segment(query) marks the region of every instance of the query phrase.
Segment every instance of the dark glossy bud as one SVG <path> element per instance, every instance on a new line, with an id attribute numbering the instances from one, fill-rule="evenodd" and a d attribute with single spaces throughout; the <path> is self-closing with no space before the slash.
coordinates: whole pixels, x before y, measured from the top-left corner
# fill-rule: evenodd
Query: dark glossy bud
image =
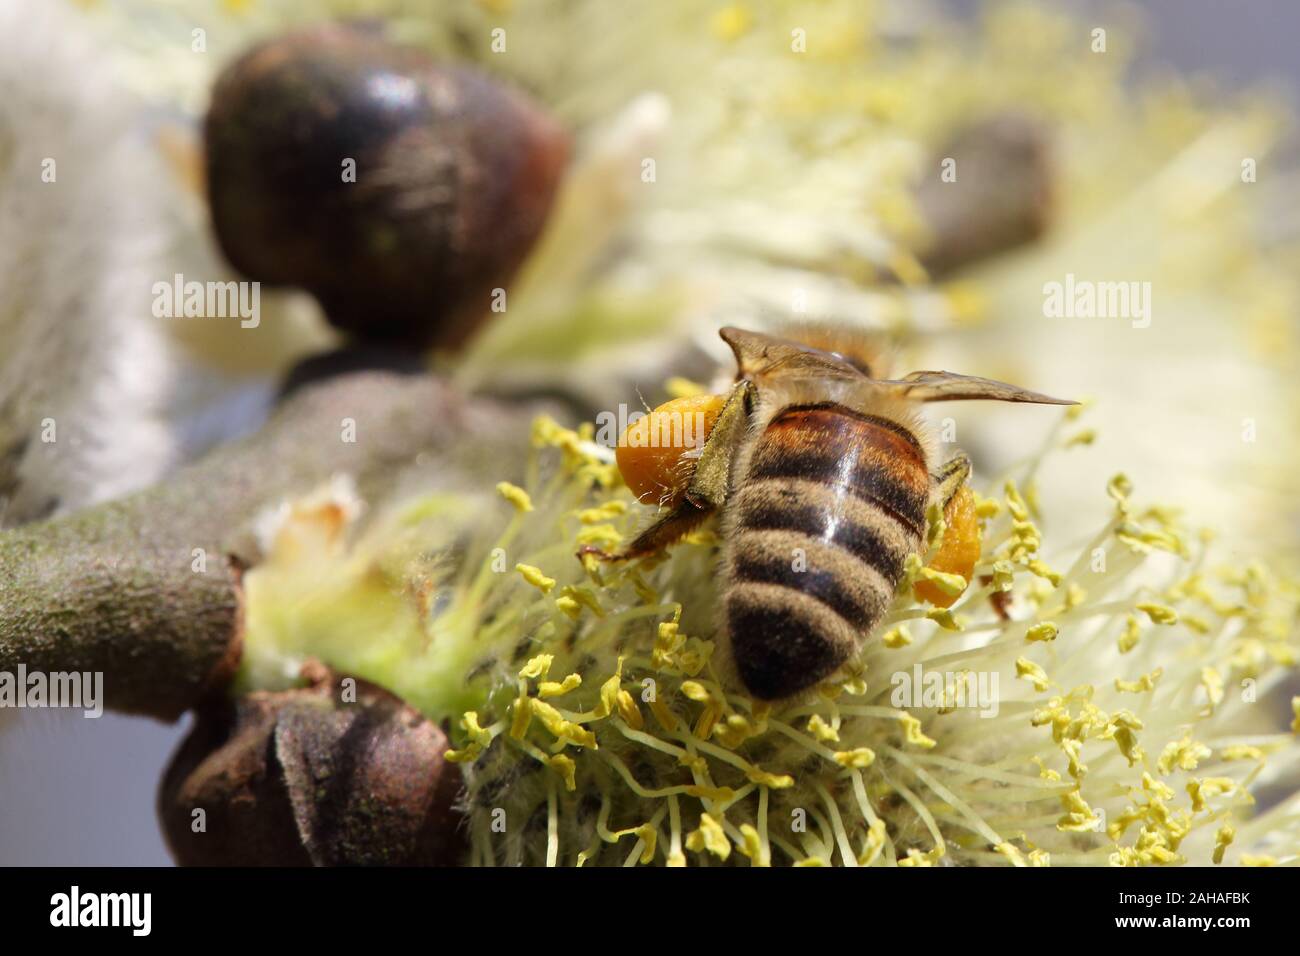
<path id="1" fill-rule="evenodd" d="M 422 51 L 386 42 L 376 31 L 329 24 L 277 38 L 256 47 L 225 69 L 216 83 L 205 129 L 207 187 L 217 239 L 230 262 L 248 277 L 271 284 L 303 287 L 316 295 L 332 324 L 362 339 L 454 348 L 466 342 L 490 310 L 493 289 L 506 284 L 542 230 L 569 154 L 569 136 L 532 101 L 474 69 L 434 64 Z"/>
<path id="2" fill-rule="evenodd" d="M 459 863 L 465 840 L 454 805 L 462 788 L 459 768 L 443 759 L 448 742 L 441 729 L 390 693 L 358 679 L 355 702 L 345 702 L 339 676 L 316 664 L 303 669 L 313 682 L 311 687 L 275 693 L 260 692 L 198 712 L 195 726 L 171 761 L 159 792 L 159 813 L 169 849 L 181 865 L 238 866 L 375 865 L 453 865 Z"/>

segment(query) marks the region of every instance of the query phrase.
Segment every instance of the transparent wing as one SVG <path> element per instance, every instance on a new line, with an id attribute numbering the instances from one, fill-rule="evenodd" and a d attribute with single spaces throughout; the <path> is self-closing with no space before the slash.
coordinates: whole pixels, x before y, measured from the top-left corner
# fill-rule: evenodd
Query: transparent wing
<path id="1" fill-rule="evenodd" d="M 916 371 L 898 380 L 880 380 L 879 384 L 896 390 L 901 397 L 920 402 L 970 400 L 990 400 L 1010 402 L 1061 405 L 1074 405 L 1078 402 L 1053 397 L 999 381 L 973 376 L 962 375 L 945 371 Z"/>

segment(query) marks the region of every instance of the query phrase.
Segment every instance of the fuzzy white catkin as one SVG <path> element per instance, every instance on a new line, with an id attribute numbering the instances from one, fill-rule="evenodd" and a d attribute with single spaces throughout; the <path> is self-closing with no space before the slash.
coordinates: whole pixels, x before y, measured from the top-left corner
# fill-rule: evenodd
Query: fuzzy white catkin
<path id="1" fill-rule="evenodd" d="M 151 312 L 151 284 L 167 274 L 163 262 L 167 230 L 160 191 L 149 187 L 160 180 L 157 153 L 131 118 L 130 101 L 108 68 L 104 50 L 86 35 L 84 21 L 62 4 L 42 0 L 6 0 L 0 6 L 0 525 L 10 525 L 110 498 L 146 484 L 160 475 L 173 455 L 173 440 L 162 414 L 171 383 L 166 331 Z M 42 181 L 51 159 L 56 181 Z"/>

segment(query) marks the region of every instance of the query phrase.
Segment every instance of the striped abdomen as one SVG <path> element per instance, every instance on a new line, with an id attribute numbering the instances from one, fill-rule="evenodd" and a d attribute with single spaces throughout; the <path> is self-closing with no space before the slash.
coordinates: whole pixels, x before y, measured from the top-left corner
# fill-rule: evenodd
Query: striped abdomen
<path id="1" fill-rule="evenodd" d="M 908 554 L 921 550 L 931 481 L 921 447 L 911 432 L 897 423 L 829 403 L 788 406 L 773 417 L 758 440 L 729 502 L 731 532 L 727 540 L 725 610 L 730 643 L 743 683 L 754 696 L 764 699 L 784 698 L 814 685 L 847 661 L 890 605 Z"/>

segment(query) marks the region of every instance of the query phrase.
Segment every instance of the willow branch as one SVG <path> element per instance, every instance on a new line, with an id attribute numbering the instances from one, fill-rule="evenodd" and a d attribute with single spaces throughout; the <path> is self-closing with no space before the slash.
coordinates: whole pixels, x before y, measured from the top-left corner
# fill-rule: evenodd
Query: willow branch
<path id="1" fill-rule="evenodd" d="M 337 473 L 352 474 L 363 497 L 381 497 L 418 455 L 431 456 L 451 474 L 494 473 L 519 455 L 502 454 L 523 444 L 532 413 L 467 398 L 432 376 L 387 370 L 355 369 L 296 388 L 259 433 L 221 448 L 158 485 L 124 499 L 0 534 L 0 670 L 103 672 L 106 707 L 173 720 L 230 678 L 238 664 L 242 631 L 241 570 L 260 558 L 252 523 L 266 508 L 316 487 Z M 346 441 L 348 425 L 354 422 L 355 441 Z"/>

